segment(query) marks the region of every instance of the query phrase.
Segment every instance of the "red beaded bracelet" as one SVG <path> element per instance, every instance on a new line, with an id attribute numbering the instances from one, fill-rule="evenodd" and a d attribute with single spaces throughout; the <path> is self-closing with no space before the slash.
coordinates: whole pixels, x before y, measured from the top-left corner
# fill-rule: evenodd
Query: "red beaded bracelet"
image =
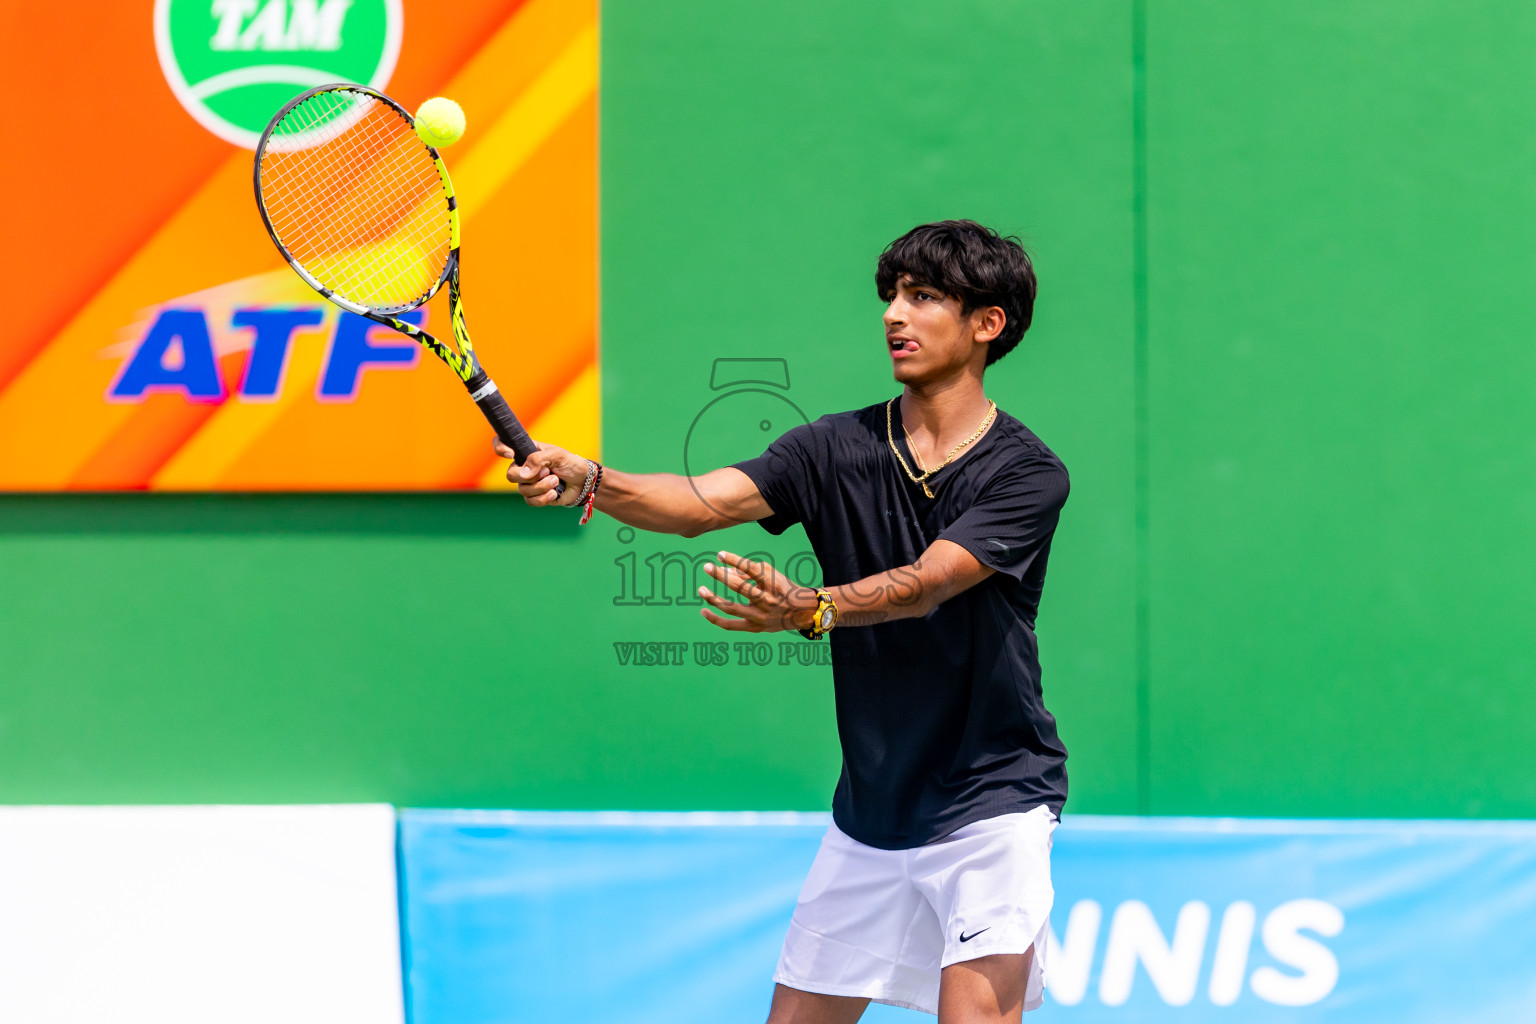
<path id="1" fill-rule="evenodd" d="M 601 464 L 597 464 L 596 475 L 591 488 L 583 502 L 583 512 L 579 520 L 579 525 L 586 525 L 591 518 L 594 510 L 595 499 L 601 484 L 604 470 Z"/>

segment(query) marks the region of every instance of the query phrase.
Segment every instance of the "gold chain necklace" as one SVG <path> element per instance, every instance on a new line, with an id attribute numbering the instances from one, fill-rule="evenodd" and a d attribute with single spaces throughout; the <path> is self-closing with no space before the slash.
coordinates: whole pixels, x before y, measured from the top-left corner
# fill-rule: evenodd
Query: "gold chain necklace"
<path id="1" fill-rule="evenodd" d="M 904 426 L 904 436 L 919 468 L 923 470 L 921 475 L 914 474 L 902 456 L 894 442 L 891 407 L 896 399 L 894 398 L 887 402 L 887 428 L 888 442 L 893 453 L 909 479 L 922 487 L 925 495 L 931 499 L 935 496 L 928 486 L 927 481 L 931 476 L 951 463 L 963 450 L 981 437 L 989 428 L 996 416 L 997 408 L 995 401 L 991 402 L 989 411 L 978 429 L 969 437 L 955 446 L 941 464 L 930 470 L 925 467 L 915 444 Z"/>

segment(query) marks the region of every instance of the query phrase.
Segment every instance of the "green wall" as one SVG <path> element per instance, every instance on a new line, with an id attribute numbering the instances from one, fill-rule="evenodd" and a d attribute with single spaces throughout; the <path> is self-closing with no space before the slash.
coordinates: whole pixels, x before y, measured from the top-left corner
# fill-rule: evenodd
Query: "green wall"
<path id="1" fill-rule="evenodd" d="M 966 1 L 943 5 L 609 2 L 603 24 L 603 364 L 606 460 L 628 469 L 680 471 L 695 420 L 711 433 L 693 457 L 741 457 L 795 420 L 893 395 L 871 279 L 874 255 L 918 220 L 970 215 L 1022 236 L 1036 254 L 1042 289 L 1035 327 L 1015 354 L 989 371 L 988 391 L 1062 454 L 1074 477 L 1039 628 L 1047 694 L 1069 748 L 1075 812 L 1536 817 L 1536 711 L 1529 528 L 1536 516 L 1530 376 L 1535 135 L 1520 127 L 1536 93 L 1536 13 L 1520 5 L 1343 4 L 1318 12 L 1283 4 Z M 788 666 L 672 666 L 620 665 L 615 643 L 729 641 L 684 604 L 679 554 L 766 550 L 783 564 L 807 546 L 799 530 L 774 540 L 754 526 L 688 542 L 526 509 L 500 496 L 124 496 L 0 497 L 0 800 L 88 802 L 386 800 L 413 805 L 675 808 L 824 808 L 838 769 L 827 668 Z M 787 360 L 792 406 L 744 395 L 710 407 L 713 360 L 768 356 Z M 647 558 L 666 572 L 653 595 Z"/>
<path id="2" fill-rule="evenodd" d="M 1189 0 L 1152 6 L 1147 24 L 1151 543 L 1152 790 L 1157 811 L 1205 813 L 1536 816 L 1536 630 L 1536 546 L 1536 411 L 1529 395 L 1535 378 L 1536 134 L 1526 128 L 1536 93 L 1536 7 L 1516 2 L 1301 5 L 1264 0 L 1239 5 Z"/>

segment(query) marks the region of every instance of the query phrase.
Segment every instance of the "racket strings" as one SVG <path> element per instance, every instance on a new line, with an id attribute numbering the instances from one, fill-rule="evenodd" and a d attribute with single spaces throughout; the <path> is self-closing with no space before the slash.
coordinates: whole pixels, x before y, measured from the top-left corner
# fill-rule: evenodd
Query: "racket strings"
<path id="1" fill-rule="evenodd" d="M 349 119 L 346 133 L 329 130 L 307 109 L 298 129 L 303 134 L 325 133 L 327 144 L 302 150 L 297 173 L 305 188 L 288 196 L 283 211 L 298 216 L 324 205 L 332 217 L 312 222 L 299 260 L 326 263 L 329 255 L 342 254 L 352 258 L 349 288 L 359 298 L 367 298 L 366 292 L 383 293 L 376 305 L 410 301 L 414 293 L 430 288 L 442 264 L 438 259 L 426 274 L 421 273 L 422 251 L 443 229 L 443 218 L 419 217 L 401 230 L 401 220 L 429 205 L 441 186 L 434 167 L 427 159 L 409 160 L 419 148 L 399 114 L 369 98 L 371 106 L 382 108 Z M 373 165 L 361 180 L 347 180 L 367 163 Z M 333 202 L 338 188 L 349 197 L 343 204 Z M 408 285 L 403 292 L 388 286 L 392 283 Z"/>
<path id="2" fill-rule="evenodd" d="M 358 215 L 354 222 L 338 217 L 324 226 L 330 229 L 323 241 L 332 245 L 347 245 L 376 234 L 403 211 L 410 209 L 409 201 L 435 189 L 439 182 L 433 166 L 429 175 L 400 176 L 399 153 L 388 153 L 388 165 L 375 170 L 375 175 L 383 175 L 386 184 L 368 198 L 370 206 L 344 211 Z M 385 148 L 383 135 L 376 125 L 365 125 L 362 130 L 342 138 L 343 143 L 329 151 L 304 155 L 316 157 L 296 170 L 297 180 L 303 183 L 301 191 L 287 196 L 285 205 L 297 216 L 333 196 L 337 185 L 349 186 L 345 178 L 355 169 L 372 160 L 374 152 Z M 367 186 L 375 183 L 358 182 L 351 187 Z"/>
<path id="3" fill-rule="evenodd" d="M 401 224 L 440 188 L 434 167 L 426 160 L 418 160 L 412 176 L 408 154 L 399 153 L 401 130 L 391 131 L 390 120 L 405 122 L 390 108 L 383 108 L 392 116 L 380 117 L 372 110 L 352 119 L 345 133 L 328 130 L 311 115 L 300 123 L 300 133 L 329 135 L 325 145 L 304 149 L 297 170 L 306 187 L 290 195 L 282 210 L 297 218 L 312 210 L 325 209 L 330 218 L 309 218 L 308 233 L 298 238 L 296 258 L 327 272 L 338 255 L 344 259 L 344 273 L 335 276 L 336 291 L 375 306 L 396 306 L 411 301 L 434 283 L 441 266 L 441 260 L 422 260 L 434 234 L 443 234 L 427 217 Z M 355 173 L 371 163 L 371 167 L 355 180 Z M 346 199 L 336 203 L 338 190 Z"/>
<path id="4" fill-rule="evenodd" d="M 365 94 L 336 90 L 314 96 L 289 112 L 273 134 L 261 164 L 263 202 L 278 238 L 297 263 L 320 283 L 342 297 L 378 310 L 400 310 L 420 304 L 440 280 L 450 249 L 450 220 L 446 193 L 434 161 L 406 118 L 391 106 Z"/>

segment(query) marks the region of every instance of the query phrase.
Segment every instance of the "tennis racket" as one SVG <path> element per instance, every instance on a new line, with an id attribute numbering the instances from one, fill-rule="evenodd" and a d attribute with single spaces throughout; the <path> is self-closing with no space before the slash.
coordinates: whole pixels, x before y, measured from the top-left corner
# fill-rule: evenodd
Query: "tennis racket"
<path id="1" fill-rule="evenodd" d="M 341 83 L 312 88 L 287 103 L 270 121 L 255 152 L 254 189 L 263 224 L 283 257 L 306 283 L 338 306 L 415 339 L 456 373 L 502 442 L 523 461 L 538 449 L 478 360 L 467 330 L 460 293 L 460 223 L 456 199 L 444 161 L 415 133 L 413 117 L 401 105 L 379 91 L 361 85 Z M 398 317 L 430 300 L 447 283 L 454 347 Z"/>

